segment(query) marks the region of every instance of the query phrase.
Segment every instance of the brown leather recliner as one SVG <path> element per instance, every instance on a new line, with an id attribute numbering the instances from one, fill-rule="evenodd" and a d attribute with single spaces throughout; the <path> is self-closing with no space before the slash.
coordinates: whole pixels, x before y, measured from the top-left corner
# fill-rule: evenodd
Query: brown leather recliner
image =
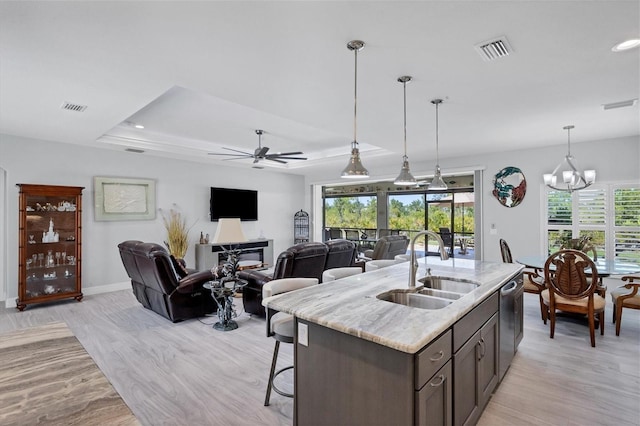
<path id="1" fill-rule="evenodd" d="M 139 241 L 130 240 L 120 243 L 118 246 L 123 263 L 131 282 L 134 294 L 139 302 L 146 308 L 151 310 L 174 322 L 196 317 L 200 317 L 215 311 L 217 306 L 209 290 L 202 288 L 202 284 L 215 279 L 211 271 L 203 271 L 189 274 L 180 279 L 170 257 L 165 248 L 158 244 Z"/>
<path id="2" fill-rule="evenodd" d="M 243 300 L 245 312 L 260 316 L 265 316 L 265 310 L 262 304 L 262 288 L 264 284 L 274 279 L 289 278 L 316 278 L 320 281 L 322 277 L 322 273 L 328 266 L 332 268 L 339 267 L 352 266 L 357 253 L 355 243 L 345 240 L 334 240 L 330 243 L 312 242 L 303 243 L 290 247 L 279 255 L 272 275 L 262 271 L 247 270 L 239 272 L 238 277 L 248 283 L 243 289 Z"/>
<path id="3" fill-rule="evenodd" d="M 324 270 L 342 267 L 352 266 L 356 260 L 358 252 L 356 244 L 352 241 L 340 239 L 326 241 L 325 243 L 328 249 Z"/>

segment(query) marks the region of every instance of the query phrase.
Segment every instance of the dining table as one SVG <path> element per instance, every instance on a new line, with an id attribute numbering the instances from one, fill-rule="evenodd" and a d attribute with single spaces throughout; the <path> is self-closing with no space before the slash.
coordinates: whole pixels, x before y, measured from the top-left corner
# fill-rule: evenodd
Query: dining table
<path id="1" fill-rule="evenodd" d="M 608 277 L 612 275 L 630 275 L 640 272 L 640 265 L 617 259 L 599 259 L 594 262 L 599 277 Z M 544 268 L 545 263 L 549 256 L 531 255 L 533 256 L 524 256 L 516 259 L 516 262 L 525 265 L 526 267 L 542 271 Z"/>

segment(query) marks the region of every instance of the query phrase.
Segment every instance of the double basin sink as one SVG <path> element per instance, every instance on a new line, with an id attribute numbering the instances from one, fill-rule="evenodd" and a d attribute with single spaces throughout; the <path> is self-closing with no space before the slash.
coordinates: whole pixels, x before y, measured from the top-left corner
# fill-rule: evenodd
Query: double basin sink
<path id="1" fill-rule="evenodd" d="M 477 288 L 479 284 L 473 282 L 468 280 L 428 276 L 417 280 L 423 285 L 413 288 L 393 289 L 377 295 L 376 297 L 381 300 L 412 307 L 432 310 L 441 309 L 449 305 L 461 297 Z"/>

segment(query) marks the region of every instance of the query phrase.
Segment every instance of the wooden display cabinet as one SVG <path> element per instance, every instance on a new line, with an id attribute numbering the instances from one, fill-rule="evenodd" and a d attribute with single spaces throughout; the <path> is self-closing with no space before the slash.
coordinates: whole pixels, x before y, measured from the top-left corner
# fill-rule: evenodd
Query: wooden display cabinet
<path id="1" fill-rule="evenodd" d="M 47 302 L 69 298 L 81 301 L 83 297 L 81 290 L 81 243 L 82 187 L 18 184 L 20 189 L 19 204 L 19 293 L 16 306 L 21 312 L 29 304 Z"/>

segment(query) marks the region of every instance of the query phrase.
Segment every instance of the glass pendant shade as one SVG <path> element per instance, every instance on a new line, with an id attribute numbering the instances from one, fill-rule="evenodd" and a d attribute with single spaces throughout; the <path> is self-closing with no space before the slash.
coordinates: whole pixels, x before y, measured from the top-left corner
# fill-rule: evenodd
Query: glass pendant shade
<path id="1" fill-rule="evenodd" d="M 412 80 L 412 76 L 403 76 L 396 79 L 403 84 L 404 100 L 404 150 L 403 161 L 400 173 L 394 181 L 394 185 L 417 185 L 417 182 L 414 176 L 411 174 L 407 154 L 406 124 L 406 83 Z"/>
<path id="2" fill-rule="evenodd" d="M 352 145 L 351 157 L 348 164 L 342 172 L 341 175 L 342 178 L 363 178 L 369 176 L 367 169 L 363 166 L 361 162 L 359 150 L 357 146 L 357 142 L 353 140 Z"/>
<path id="3" fill-rule="evenodd" d="M 442 178 L 441 171 L 439 164 L 439 119 L 438 112 L 439 104 L 443 103 L 442 99 L 435 99 L 430 102 L 435 105 L 436 111 L 436 165 L 434 177 L 428 187 L 428 189 L 433 190 L 446 190 L 448 187 Z"/>
<path id="4" fill-rule="evenodd" d="M 340 177 L 349 179 L 364 178 L 369 178 L 369 171 L 363 166 L 361 162 L 357 139 L 357 59 L 357 53 L 364 48 L 365 42 L 358 40 L 352 40 L 347 45 L 348 49 L 354 52 L 355 61 L 354 84 L 354 137 L 351 146 L 351 156 L 348 164 L 342 172 Z"/>
<path id="5" fill-rule="evenodd" d="M 594 183 L 596 178 L 596 170 L 586 170 L 582 173 L 578 167 L 577 160 L 570 154 L 570 130 L 575 127 L 572 125 L 562 127 L 568 132 L 568 152 L 563 161 L 557 165 L 552 173 L 543 174 L 544 184 L 553 189 L 561 191 L 570 192 L 583 189 Z"/>

